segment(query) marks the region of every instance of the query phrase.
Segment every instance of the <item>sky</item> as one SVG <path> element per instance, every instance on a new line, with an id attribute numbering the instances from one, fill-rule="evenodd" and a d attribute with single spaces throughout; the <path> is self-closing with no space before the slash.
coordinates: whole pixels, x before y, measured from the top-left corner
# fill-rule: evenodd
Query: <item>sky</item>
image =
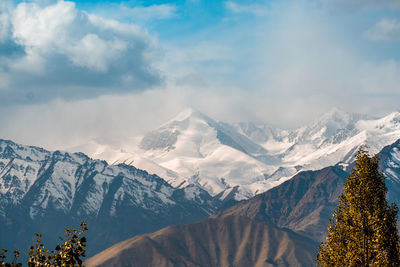
<path id="1" fill-rule="evenodd" d="M 250 121 L 286 128 L 291 128 L 312 122 L 325 112 L 335 107 L 351 112 L 382 116 L 399 109 L 400 95 L 400 1 L 394 0 L 234 0 L 126 1 L 90 0 L 74 1 L 38 0 L 24 1 L 0 0 L 0 138 L 9 139 L 26 144 L 42 146 L 49 149 L 66 149 L 95 139 L 97 143 L 119 145 L 134 137 L 157 127 L 188 107 L 197 109 L 215 119 L 229 122 Z"/>

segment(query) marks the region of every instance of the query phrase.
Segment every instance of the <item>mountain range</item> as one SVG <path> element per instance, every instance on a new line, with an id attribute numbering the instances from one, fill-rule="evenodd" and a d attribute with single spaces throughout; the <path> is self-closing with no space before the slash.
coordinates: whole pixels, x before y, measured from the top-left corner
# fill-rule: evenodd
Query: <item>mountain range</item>
<path id="1" fill-rule="evenodd" d="M 35 232 L 43 233 L 50 247 L 63 233 L 64 228 L 78 226 L 83 219 L 89 226 L 88 237 L 92 243 L 88 250 L 88 256 L 117 242 L 137 234 L 155 231 L 169 225 L 187 223 L 207 217 L 221 206 L 222 202 L 212 197 L 204 190 L 194 185 L 179 189 L 173 187 L 161 178 L 129 165 L 109 165 L 106 161 L 94 160 L 81 153 L 51 152 L 32 146 L 23 146 L 7 140 L 0 140 L 0 247 L 6 247 L 10 250 L 21 248 L 29 249 Z"/>
<path id="2" fill-rule="evenodd" d="M 338 203 L 338 197 L 343 189 L 344 182 L 349 173 L 349 166 L 338 164 L 320 170 L 300 172 L 291 179 L 272 189 L 247 200 L 241 202 L 234 206 L 218 211 L 203 221 L 183 226 L 171 226 L 151 234 L 137 236 L 113 246 L 86 261 L 87 266 L 225 266 L 315 266 L 318 245 L 326 236 L 328 223 L 334 209 Z M 399 162 L 400 156 L 400 140 L 380 151 L 380 168 L 387 178 L 389 201 L 395 200 L 396 205 L 400 205 L 399 197 L 400 175 Z"/>
<path id="3" fill-rule="evenodd" d="M 222 200 L 227 196 L 233 197 L 237 200 L 249 199 L 278 185 L 302 171 L 309 170 L 316 170 L 342 162 L 346 164 L 352 160 L 356 151 L 360 145 L 367 145 L 371 153 L 377 153 L 384 147 L 393 143 L 400 137 L 400 112 L 394 112 L 382 118 L 374 118 L 364 115 L 348 113 L 338 109 L 332 109 L 310 125 L 291 130 L 284 130 L 272 127 L 265 124 L 245 123 L 231 124 L 217 121 L 198 111 L 189 108 L 171 120 L 141 137 L 132 138 L 141 141 L 136 144 L 127 142 L 124 147 L 115 147 L 93 143 L 90 156 L 105 160 L 111 164 L 123 163 L 135 166 L 162 177 L 174 187 L 183 188 L 189 185 L 196 185 Z"/>
<path id="4" fill-rule="evenodd" d="M 64 228 L 77 226 L 84 219 L 90 228 L 87 234 L 89 242 L 88 257 L 132 236 L 126 248 L 137 247 L 133 252 L 139 260 L 143 246 L 156 251 L 160 266 L 169 266 L 178 262 L 193 266 L 207 266 L 211 263 L 224 266 L 240 266 L 244 264 L 258 266 L 297 266 L 307 266 L 314 258 L 317 245 L 325 236 L 328 219 L 337 203 L 344 181 L 352 167 L 354 154 L 360 145 L 367 144 L 371 153 L 380 152 L 381 169 L 387 178 L 389 200 L 400 205 L 400 123 L 400 113 L 395 112 L 379 119 L 347 113 L 334 108 L 313 124 L 292 130 L 280 130 L 263 124 L 245 123 L 230 124 L 216 121 L 195 110 L 187 110 L 175 118 L 140 138 L 138 144 L 120 148 L 92 143 L 95 152 L 90 154 L 50 151 L 37 147 L 20 145 L 8 140 L 0 140 L 0 248 L 28 250 L 35 232 L 43 233 L 49 246 L 56 243 Z M 100 257 L 117 262 L 124 257 L 115 247 Z M 202 249 L 183 250 L 191 244 Z M 215 254 L 215 243 L 224 254 Z M 197 231 L 206 235 L 201 237 L 193 234 Z M 180 251 L 167 258 L 172 250 Z M 255 239 L 255 232 L 264 238 Z M 258 248 L 251 248 L 253 239 Z M 239 233 L 248 233 L 242 237 Z"/>

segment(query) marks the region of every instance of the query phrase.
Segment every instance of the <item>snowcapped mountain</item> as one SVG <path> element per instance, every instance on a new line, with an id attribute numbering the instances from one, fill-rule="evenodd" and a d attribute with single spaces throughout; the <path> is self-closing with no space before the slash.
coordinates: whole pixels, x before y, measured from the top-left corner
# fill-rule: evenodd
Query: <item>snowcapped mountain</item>
<path id="1" fill-rule="evenodd" d="M 10 141 L 0 140 L 0 246 L 9 248 L 27 246 L 35 232 L 52 233 L 55 242 L 57 238 L 54 233 L 62 234 L 64 227 L 79 225 L 80 221 L 85 220 L 92 231 L 88 235 L 93 244 L 90 249 L 89 253 L 98 251 L 119 240 L 123 240 L 136 234 L 157 230 L 168 225 L 185 223 L 203 218 L 215 211 L 221 203 L 213 198 L 205 191 L 193 184 L 182 189 L 174 188 L 164 180 L 157 176 L 148 174 L 147 172 L 125 164 L 109 165 L 106 161 L 94 160 L 81 153 L 52 152 L 36 147 L 19 145 Z"/>
<path id="2" fill-rule="evenodd" d="M 237 124 L 236 127 L 239 131 L 245 134 L 251 139 L 258 138 L 259 142 L 267 151 L 267 155 L 280 159 L 271 165 L 279 167 L 278 172 L 285 172 L 285 176 L 293 175 L 300 170 L 314 170 L 333 165 L 341 161 L 349 163 L 353 159 L 355 151 L 362 145 L 367 145 L 371 153 L 377 153 L 385 146 L 391 144 L 400 138 L 400 113 L 396 112 L 392 113 L 387 116 L 380 119 L 372 118 L 368 116 L 357 114 L 352 114 L 336 109 L 332 109 L 315 122 L 309 126 L 305 126 L 291 131 L 267 128 L 265 125 L 256 126 L 250 131 L 251 127 L 246 124 Z M 269 177 L 269 179 L 275 179 L 283 175 L 279 173 Z M 266 134 L 260 139 L 263 129 Z M 271 162 L 266 162 L 266 164 L 271 164 Z"/>
<path id="3" fill-rule="evenodd" d="M 334 109 L 323 116 L 319 121 L 308 127 L 303 127 L 293 132 L 294 142 L 292 146 L 287 150 L 283 154 L 282 160 L 283 166 L 289 166 L 295 164 L 301 166 L 303 170 L 313 170 L 336 164 L 338 161 L 349 162 L 353 159 L 354 154 L 358 147 L 362 145 L 367 145 L 371 153 L 377 153 L 385 146 L 391 144 L 400 138 L 400 113 L 396 112 L 392 113 L 385 117 L 380 119 L 374 119 L 359 115 L 349 114 L 339 110 Z"/>
<path id="4" fill-rule="evenodd" d="M 336 208 L 339 202 L 339 196 L 343 191 L 344 184 L 351 171 L 354 166 L 354 162 L 349 166 L 352 168 L 345 168 L 341 163 L 318 170 L 300 172 L 288 181 L 264 193 L 258 195 L 248 200 L 243 201 L 232 207 L 220 210 L 211 216 L 211 218 L 219 218 L 227 216 L 244 216 L 259 221 L 268 222 L 283 228 L 292 230 L 313 239 L 318 243 L 325 239 L 327 232 L 329 221 L 335 208 Z M 392 144 L 384 147 L 379 153 L 379 169 L 385 175 L 388 195 L 388 200 L 389 204 L 394 203 L 400 207 L 400 139 Z M 400 220 L 398 217 L 398 223 L 400 226 Z"/>
<path id="5" fill-rule="evenodd" d="M 259 160 L 258 156 L 266 153 L 265 149 L 245 136 L 237 132 L 235 128 L 229 124 L 217 122 L 196 110 L 187 110 L 155 130 L 150 132 L 143 137 L 135 152 L 121 152 L 117 149 L 113 156 L 109 151 L 105 158 L 105 154 L 95 155 L 111 162 L 118 162 L 131 163 L 152 173 L 158 174 L 174 186 L 181 188 L 191 184 L 199 185 L 213 195 L 223 193 L 224 199 L 237 186 L 251 185 L 256 182 L 265 180 L 265 173 L 271 173 L 275 170 Z M 247 191 L 240 191 L 240 198 L 249 198 L 254 194 Z"/>
<path id="6" fill-rule="evenodd" d="M 267 125 L 248 123 L 239 123 L 232 125 L 222 122 L 218 122 L 195 110 L 190 109 L 183 112 L 173 119 L 142 137 L 140 141 L 136 147 L 131 144 L 127 144 L 127 148 L 104 148 L 101 153 L 93 154 L 91 156 L 104 159 L 111 163 L 121 163 L 132 164 L 158 175 L 175 187 L 183 188 L 188 185 L 198 185 L 213 195 L 222 198 L 234 195 L 236 200 L 246 199 L 274 187 L 287 180 L 300 171 L 305 170 L 314 170 L 334 165 L 339 162 L 349 163 L 353 158 L 355 152 L 360 145 L 367 145 L 372 153 L 377 153 L 385 146 L 391 144 L 400 138 L 400 112 L 394 112 L 385 117 L 378 119 L 358 114 L 352 114 L 336 109 L 332 109 L 311 125 L 292 130 L 280 130 Z"/>
<path id="7" fill-rule="evenodd" d="M 394 142 L 400 138 L 400 113 L 394 112 L 383 118 L 375 119 L 334 110 L 324 116 L 314 124 L 291 131 L 275 129 L 267 126 L 244 123 L 233 125 L 216 121 L 196 111 L 189 110 L 144 136 L 134 150 L 124 148 L 112 149 L 108 146 L 99 146 L 94 150 L 96 155 L 108 160 L 94 160 L 82 153 L 52 152 L 36 147 L 19 145 L 10 141 L 0 140 L 0 247 L 11 249 L 27 247 L 32 243 L 31 238 L 36 231 L 50 238 L 45 242 L 50 245 L 57 241 L 57 234 L 61 235 L 65 226 L 77 226 L 84 219 L 89 225 L 88 239 L 92 242 L 87 254 L 93 254 L 115 243 L 135 235 L 155 231 L 165 226 L 191 222 L 204 218 L 222 206 L 221 200 L 244 199 L 277 186 L 297 173 L 308 179 L 301 171 L 334 165 L 345 172 L 358 146 L 366 143 L 374 154 L 387 145 L 380 154 L 383 173 L 388 177 L 389 200 L 400 204 L 400 141 Z M 313 202 L 315 197 L 311 196 L 308 200 Z M 339 187 L 331 187 L 338 192 Z M 143 171 L 135 167 L 148 169 Z M 282 202 L 278 197 L 275 201 Z"/>
<path id="8" fill-rule="evenodd" d="M 226 209 L 221 209 L 203 221 L 183 226 L 176 226 L 168 227 L 154 233 L 135 237 L 117 244 L 87 260 L 84 264 L 88 266 L 123 265 L 137 264 L 144 266 L 162 265 L 169 266 L 222 266 L 314 266 L 316 253 L 321 240 L 325 240 L 330 219 L 334 210 L 337 206 L 339 196 L 342 192 L 345 180 L 350 173 L 348 168 L 343 169 L 343 163 L 317 170 L 301 172 L 288 181 L 266 192 Z M 385 173 L 388 189 L 389 201 L 400 205 L 400 140 L 386 147 L 379 153 L 381 171 Z"/>

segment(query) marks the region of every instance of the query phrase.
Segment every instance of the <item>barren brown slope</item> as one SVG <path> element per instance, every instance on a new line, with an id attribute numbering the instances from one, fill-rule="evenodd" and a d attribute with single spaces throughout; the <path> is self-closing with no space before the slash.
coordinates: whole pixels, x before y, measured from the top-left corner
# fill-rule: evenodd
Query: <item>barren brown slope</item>
<path id="1" fill-rule="evenodd" d="M 348 174 L 336 166 L 324 168 L 323 170 L 301 172 L 290 180 L 268 191 L 246 201 L 244 201 L 230 208 L 216 212 L 216 213 L 210 217 L 219 218 L 235 215 L 244 216 L 257 221 L 271 223 L 279 227 L 288 228 L 320 242 L 325 236 L 329 219 L 338 202 L 338 197 L 342 191 L 345 180 Z"/>
<path id="2" fill-rule="evenodd" d="M 235 216 L 228 216 L 223 218 L 209 219 L 197 223 L 181 226 L 171 226 L 154 233 L 134 237 L 118 244 L 88 259 L 85 263 L 86 267 L 97 266 L 138 266 L 142 267 L 151 266 L 163 267 L 172 266 L 176 267 L 183 266 L 225 266 L 229 267 L 240 266 L 314 266 L 317 243 L 299 235 L 289 230 L 281 229 L 271 225 L 254 221 L 245 217 Z"/>

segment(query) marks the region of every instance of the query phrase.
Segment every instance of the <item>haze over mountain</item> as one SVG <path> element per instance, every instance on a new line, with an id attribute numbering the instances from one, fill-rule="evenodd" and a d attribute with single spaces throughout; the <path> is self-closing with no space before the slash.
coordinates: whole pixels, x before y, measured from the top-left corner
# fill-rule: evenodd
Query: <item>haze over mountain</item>
<path id="1" fill-rule="evenodd" d="M 86 146 L 92 157 L 104 159 L 111 163 L 124 163 L 133 165 L 158 175 L 174 186 L 182 188 L 191 184 L 198 185 L 211 194 L 223 199 L 230 194 L 234 194 L 236 200 L 246 199 L 274 187 L 287 180 L 300 171 L 315 170 L 334 165 L 339 162 L 350 162 L 359 145 L 367 145 L 373 154 L 400 138 L 400 112 L 394 112 L 382 118 L 376 119 L 368 116 L 348 113 L 338 109 L 332 109 L 313 124 L 292 130 L 283 130 L 261 124 L 247 123 L 230 124 L 216 121 L 196 110 L 188 109 L 158 128 L 141 137 L 136 138 L 139 142 L 128 143 L 123 147 L 118 148 L 94 143 Z"/>

